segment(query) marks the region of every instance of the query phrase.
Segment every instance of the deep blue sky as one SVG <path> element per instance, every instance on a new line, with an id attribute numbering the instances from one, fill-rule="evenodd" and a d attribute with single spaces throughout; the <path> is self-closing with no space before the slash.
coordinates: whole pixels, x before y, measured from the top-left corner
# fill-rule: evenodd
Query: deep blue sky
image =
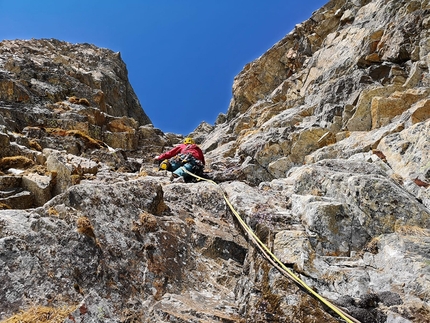
<path id="1" fill-rule="evenodd" d="M 120 52 L 127 66 L 130 81 L 144 110 L 156 127 L 164 131 L 185 135 L 193 131 L 203 120 L 213 125 L 219 113 L 226 113 L 232 96 L 231 91 L 234 78 L 246 64 L 256 59 L 292 30 L 295 25 L 309 18 L 313 12 L 326 4 L 328 0 L 106 0 L 0 0 L 0 40 L 9 39 L 54 38 L 73 43 L 88 43 Z"/>

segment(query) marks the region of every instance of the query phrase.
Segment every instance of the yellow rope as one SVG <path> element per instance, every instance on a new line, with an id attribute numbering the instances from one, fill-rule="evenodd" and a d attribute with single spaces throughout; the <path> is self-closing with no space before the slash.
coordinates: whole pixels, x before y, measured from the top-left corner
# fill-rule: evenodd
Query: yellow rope
<path id="1" fill-rule="evenodd" d="M 228 199 L 226 195 L 222 189 L 217 183 L 212 180 L 204 178 L 190 172 L 183 167 L 181 167 L 186 173 L 196 178 L 213 184 L 221 189 L 224 199 L 236 218 L 244 229 L 249 234 L 251 238 L 257 246 L 275 267 L 292 279 L 296 283 L 304 288 L 337 314 L 348 323 L 359 323 L 361 322 L 352 317 L 330 302 L 316 292 L 310 287 L 294 273 L 281 262 L 257 236 L 252 230 L 244 221 Z"/>

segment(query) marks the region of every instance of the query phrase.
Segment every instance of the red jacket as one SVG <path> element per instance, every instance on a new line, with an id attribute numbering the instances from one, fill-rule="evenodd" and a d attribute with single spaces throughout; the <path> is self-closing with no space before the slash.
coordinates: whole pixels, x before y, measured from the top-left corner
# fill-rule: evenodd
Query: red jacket
<path id="1" fill-rule="evenodd" d="M 160 160 L 168 159 L 175 156 L 179 154 L 190 154 L 195 158 L 199 160 L 205 165 L 205 161 L 203 153 L 201 149 L 195 144 L 179 144 L 179 145 L 168 151 L 160 155 L 157 159 Z"/>

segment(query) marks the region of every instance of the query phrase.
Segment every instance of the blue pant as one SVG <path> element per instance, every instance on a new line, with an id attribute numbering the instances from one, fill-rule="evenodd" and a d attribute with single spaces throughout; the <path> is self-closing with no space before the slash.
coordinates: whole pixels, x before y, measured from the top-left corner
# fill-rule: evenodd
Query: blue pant
<path id="1" fill-rule="evenodd" d="M 171 170 L 175 175 L 184 177 L 184 179 L 188 177 L 190 177 L 189 176 L 182 167 L 186 169 L 187 171 L 192 172 L 192 170 L 195 164 L 195 160 L 193 157 L 189 156 L 180 155 L 174 157 L 169 160 L 171 167 L 170 171 Z M 184 164 L 183 161 L 186 160 Z"/>
<path id="2" fill-rule="evenodd" d="M 172 165 L 172 170 L 174 170 L 173 173 L 179 176 L 181 176 L 185 178 L 189 177 L 190 175 L 187 174 L 183 168 L 185 168 L 187 171 L 192 172 L 193 166 L 191 163 L 185 163 L 184 165 L 180 164 L 176 166 Z"/>

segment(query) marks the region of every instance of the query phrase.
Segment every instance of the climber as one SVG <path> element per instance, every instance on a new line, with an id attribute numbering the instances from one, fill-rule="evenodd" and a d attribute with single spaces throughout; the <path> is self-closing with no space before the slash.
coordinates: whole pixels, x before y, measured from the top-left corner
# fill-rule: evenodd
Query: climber
<path id="1" fill-rule="evenodd" d="M 159 162 L 159 168 L 173 172 L 172 175 L 172 180 L 176 182 L 182 182 L 189 181 L 190 175 L 181 167 L 183 167 L 188 171 L 198 175 L 202 174 L 205 164 L 205 159 L 202 150 L 197 146 L 192 138 L 186 137 L 182 143 L 170 150 L 154 158 L 155 161 Z"/>

